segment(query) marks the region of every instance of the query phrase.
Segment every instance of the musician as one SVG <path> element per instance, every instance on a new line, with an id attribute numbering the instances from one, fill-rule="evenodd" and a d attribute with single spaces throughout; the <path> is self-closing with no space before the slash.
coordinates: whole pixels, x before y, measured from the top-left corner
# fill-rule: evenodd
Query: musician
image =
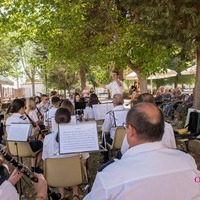
<path id="1" fill-rule="evenodd" d="M 126 151 L 120 160 L 114 160 L 112 164 L 108 165 L 97 174 L 91 192 L 83 200 L 198 200 L 200 196 L 200 185 L 199 183 L 200 171 L 197 170 L 197 166 L 193 158 L 188 154 L 181 151 L 164 147 L 161 141 L 164 130 L 164 117 L 160 109 L 154 105 L 149 103 L 138 103 L 128 112 L 126 122 L 126 133 L 130 149 Z"/>
<path id="2" fill-rule="evenodd" d="M 41 100 L 41 101 L 38 105 L 37 103 L 38 112 L 41 113 L 42 116 L 44 116 L 45 111 L 48 109 L 49 105 L 49 100 L 47 95 L 45 94 L 43 94 Z"/>
<path id="3" fill-rule="evenodd" d="M 170 123 L 165 122 L 164 127 L 164 133 L 162 139 L 162 141 L 163 145 L 169 148 L 176 148 L 176 143 L 173 129 Z M 150 103 L 155 105 L 155 100 L 153 96 L 149 93 L 143 93 L 138 96 L 137 103 L 141 103 L 143 102 Z M 124 154 L 129 148 L 130 147 L 127 140 L 127 135 L 125 135 L 122 145 L 121 149 L 121 153 Z"/>
<path id="4" fill-rule="evenodd" d="M 7 178 L 5 180 L 1 180 L 2 183 L 0 185 L 0 199 L 5 200 L 18 200 L 20 199 L 16 189 L 14 186 L 19 181 L 23 174 L 19 171 L 20 170 L 15 169 L 7 180 Z M 37 194 L 36 199 L 37 200 L 46 200 L 47 196 L 47 183 L 42 174 L 35 174 L 38 179 L 38 183 L 35 183 L 35 190 Z M 7 177 L 7 174 L 9 173 L 7 168 L 6 165 L 1 165 L 0 168 L 0 179 L 3 177 Z"/>
<path id="5" fill-rule="evenodd" d="M 58 154 L 59 150 L 58 137 L 58 128 L 55 128 L 52 132 L 52 133 L 45 136 L 44 142 L 44 146 L 42 154 L 42 159 L 58 157 L 67 157 L 77 155 L 77 154 L 59 155 Z M 55 116 L 55 120 L 57 124 L 62 123 L 69 123 L 71 119 L 71 113 L 65 108 L 60 108 L 56 111 Z M 78 200 L 78 188 L 79 187 L 75 186 L 73 188 L 73 200 Z M 82 156 L 86 164 L 86 159 L 90 158 L 89 157 L 89 153 L 81 153 Z M 61 194 L 61 198 L 64 198 L 64 188 L 60 188 L 59 191 Z M 58 127 L 57 125 L 56 127 Z"/>
<path id="6" fill-rule="evenodd" d="M 71 114 L 72 115 L 74 115 L 74 107 L 71 101 L 70 101 L 66 99 L 64 100 L 63 100 L 60 107 L 63 108 L 67 108 L 68 110 Z"/>
<path id="7" fill-rule="evenodd" d="M 46 112 L 44 116 L 44 125 L 46 126 L 50 125 L 48 124 L 51 123 L 51 119 L 55 117 L 55 113 L 59 107 L 60 105 L 60 98 L 56 96 L 53 96 L 51 99 L 51 105 L 52 107 L 47 111 Z"/>
<path id="8" fill-rule="evenodd" d="M 94 93 L 90 95 L 88 102 L 88 106 L 84 109 L 84 113 L 83 117 L 86 122 L 88 119 L 92 119 L 96 118 L 94 116 L 93 108 L 92 106 L 96 104 L 99 104 L 100 103 L 98 97 L 95 93 Z"/>
<path id="9" fill-rule="evenodd" d="M 102 87 L 109 90 L 111 95 L 111 98 L 113 98 L 115 94 L 123 94 L 123 84 L 121 80 L 119 80 L 119 72 L 116 70 L 112 70 L 112 77 L 113 81 L 107 85 L 103 85 L 97 81 L 95 82 L 98 84 Z"/>
<path id="10" fill-rule="evenodd" d="M 13 113 L 6 121 L 6 130 L 7 134 L 9 134 L 9 130 L 12 123 L 30 123 L 28 119 L 24 116 L 25 110 L 25 103 L 23 100 L 19 99 L 14 99 L 11 105 L 11 112 Z M 32 133 L 30 137 L 32 140 L 29 140 L 29 143 L 31 148 L 33 152 L 35 152 L 43 148 L 43 144 L 41 141 L 37 140 L 33 140 L 33 137 L 34 139 L 37 135 L 39 131 L 39 127 L 38 126 L 35 128 L 33 128 Z M 42 172 L 42 169 L 39 168 L 39 164 L 41 160 L 41 154 L 39 154 L 37 158 L 36 168 L 34 169 L 34 159 L 32 159 L 32 165 L 31 170 L 33 171 L 35 170 L 35 172 L 40 173 Z"/>
<path id="11" fill-rule="evenodd" d="M 121 111 L 125 109 L 123 105 L 124 101 L 123 96 L 122 94 L 115 94 L 113 97 L 113 106 L 114 106 L 113 110 L 106 114 L 104 122 L 102 126 L 102 130 L 105 135 L 106 141 L 107 142 L 110 144 L 112 144 L 116 127 L 115 126 L 115 120 L 114 116 L 113 111 Z M 109 152 L 103 152 L 104 158 L 101 162 L 107 162 L 109 159 Z M 124 120 L 125 122 L 125 119 Z"/>
<path id="12" fill-rule="evenodd" d="M 38 117 L 36 106 L 36 104 L 34 98 L 29 98 L 26 103 L 26 113 L 35 124 L 35 125 L 37 124 L 41 124 L 41 122 Z"/>

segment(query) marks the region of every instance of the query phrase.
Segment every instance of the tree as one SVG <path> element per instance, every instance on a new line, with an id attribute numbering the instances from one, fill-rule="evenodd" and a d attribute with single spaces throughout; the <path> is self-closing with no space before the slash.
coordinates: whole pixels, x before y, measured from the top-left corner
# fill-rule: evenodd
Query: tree
<path id="1" fill-rule="evenodd" d="M 197 66 L 195 86 L 195 97 L 193 107 L 200 110 L 200 101 L 198 100 L 200 97 L 200 35 L 200 2 L 196 0 L 167 0 L 169 1 L 161 0 L 155 1 L 151 0 L 149 1 L 145 0 L 140 2 L 133 0 L 124 1 L 131 12 L 132 20 L 136 23 L 143 24 L 147 24 L 150 31 L 154 33 L 153 35 L 155 40 L 161 41 L 170 47 L 175 44 L 185 51 L 190 53 L 195 53 Z"/>

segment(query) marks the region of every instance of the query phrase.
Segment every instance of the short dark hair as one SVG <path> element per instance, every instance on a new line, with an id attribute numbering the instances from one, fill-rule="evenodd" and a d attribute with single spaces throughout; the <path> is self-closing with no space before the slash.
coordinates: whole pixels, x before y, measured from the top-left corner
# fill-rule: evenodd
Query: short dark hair
<path id="1" fill-rule="evenodd" d="M 65 108 L 68 109 L 71 114 L 74 114 L 74 107 L 72 103 L 71 102 L 71 101 L 64 99 L 66 100 L 63 100 L 61 104 L 61 108 Z"/>
<path id="2" fill-rule="evenodd" d="M 60 98 L 56 96 L 53 96 L 51 99 L 52 104 L 54 105 L 58 103 L 60 103 Z"/>
<path id="3" fill-rule="evenodd" d="M 59 123 L 57 124 L 62 123 L 69 123 L 71 119 L 71 114 L 67 108 L 60 108 L 56 111 L 55 115 L 55 119 L 56 123 Z"/>
<path id="4" fill-rule="evenodd" d="M 60 108 L 56 111 L 55 116 L 55 120 L 57 124 L 64 123 L 69 123 L 71 119 L 71 114 L 67 108 Z M 59 134 L 57 133 L 56 137 L 56 141 L 59 142 Z"/>
<path id="5" fill-rule="evenodd" d="M 114 69 L 113 71 L 112 69 L 112 73 L 117 73 L 115 74 L 119 75 L 119 71 Z"/>
<path id="6" fill-rule="evenodd" d="M 126 120 L 127 125 L 132 125 L 130 126 L 136 127 L 135 128 L 137 132 L 137 136 L 139 140 L 143 140 L 151 142 L 157 141 L 161 141 L 164 131 L 164 117 L 162 111 L 155 105 L 151 103 L 139 103 L 135 105 L 129 110 Z M 148 109 L 149 108 L 153 110 L 151 114 Z"/>
<path id="7" fill-rule="evenodd" d="M 11 104 L 11 112 L 13 113 L 17 113 L 21 108 L 25 107 L 25 102 L 23 100 L 19 99 L 14 99 Z"/>
<path id="8" fill-rule="evenodd" d="M 142 103 L 143 102 L 155 104 L 155 100 L 152 94 L 148 93 L 143 93 L 139 95 L 137 99 L 137 103 Z"/>

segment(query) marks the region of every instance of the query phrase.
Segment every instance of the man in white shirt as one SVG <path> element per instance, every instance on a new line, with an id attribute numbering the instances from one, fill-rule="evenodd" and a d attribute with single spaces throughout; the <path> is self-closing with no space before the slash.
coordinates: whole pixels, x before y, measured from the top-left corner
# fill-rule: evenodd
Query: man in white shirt
<path id="1" fill-rule="evenodd" d="M 107 85 L 104 85 L 100 84 L 97 80 L 97 82 L 100 86 L 109 90 L 111 95 L 111 97 L 112 99 L 114 95 L 117 94 L 123 94 L 123 84 L 121 80 L 119 80 L 119 72 L 116 70 L 112 70 L 112 77 L 113 81 Z"/>
<path id="2" fill-rule="evenodd" d="M 105 135 L 106 141 L 107 142 L 111 144 L 112 144 L 112 140 L 113 140 L 116 127 L 116 120 L 114 114 L 114 112 L 121 111 L 125 111 L 125 109 L 123 105 L 124 101 L 123 96 L 122 94 L 115 94 L 113 97 L 113 105 L 114 107 L 111 111 L 106 114 L 104 122 L 102 126 L 102 131 Z M 106 162 L 108 159 L 108 152 L 104 152 L 104 161 L 101 162 Z M 119 120 L 125 122 L 126 116 L 121 114 L 122 118 L 124 117 L 124 119 L 121 119 Z"/>
<path id="3" fill-rule="evenodd" d="M 130 146 L 130 149 L 126 151 L 121 160 L 117 160 L 100 171 L 97 175 L 91 191 L 83 200 L 134 200 L 132 199 L 141 200 L 196 200 L 200 199 L 200 184 L 195 181 L 200 174 L 193 158 L 189 155 L 181 151 L 164 147 L 161 141 L 164 130 L 164 117 L 161 111 L 155 105 L 148 103 L 138 103 L 127 113 L 126 126 L 127 139 Z"/>
<path id="4" fill-rule="evenodd" d="M 169 148 L 176 148 L 176 143 L 173 129 L 170 123 L 165 122 L 164 125 L 164 133 L 162 138 L 162 142 L 164 145 L 165 146 Z M 155 101 L 153 96 L 149 93 L 143 93 L 138 96 L 137 103 L 141 103 L 143 102 L 155 104 Z M 127 136 L 125 136 L 123 141 L 121 149 L 121 153 L 123 154 L 129 149 L 129 145 L 127 140 Z"/>

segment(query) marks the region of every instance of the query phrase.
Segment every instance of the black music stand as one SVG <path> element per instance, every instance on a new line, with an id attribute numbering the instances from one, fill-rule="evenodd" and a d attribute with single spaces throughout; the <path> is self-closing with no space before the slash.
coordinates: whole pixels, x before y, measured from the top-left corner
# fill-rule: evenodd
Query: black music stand
<path id="1" fill-rule="evenodd" d="M 86 106 L 86 102 L 75 102 L 75 114 L 78 115 L 82 115 L 83 114 L 83 110 L 84 110 Z"/>

